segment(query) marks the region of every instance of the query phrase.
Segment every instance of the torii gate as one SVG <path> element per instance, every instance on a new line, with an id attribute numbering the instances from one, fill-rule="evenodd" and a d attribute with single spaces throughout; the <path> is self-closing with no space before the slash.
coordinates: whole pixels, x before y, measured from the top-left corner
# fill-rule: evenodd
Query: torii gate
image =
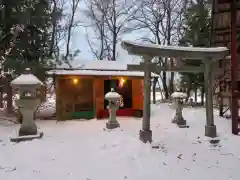
<path id="1" fill-rule="evenodd" d="M 212 91 L 213 83 L 213 66 L 214 62 L 228 55 L 229 55 L 229 50 L 225 47 L 213 47 L 209 48 L 189 47 L 170 46 L 166 46 L 151 44 L 145 44 L 128 41 L 122 41 L 122 47 L 127 50 L 129 54 L 134 55 L 143 56 L 144 62 L 137 65 L 128 65 L 128 69 L 134 71 L 144 71 L 144 108 L 143 115 L 142 130 L 140 130 L 140 140 L 144 142 L 152 142 L 152 132 L 150 128 L 150 93 L 151 89 L 150 86 L 151 76 L 151 72 L 159 73 L 162 71 L 191 72 L 204 72 L 205 87 L 206 99 L 206 115 L 205 136 L 210 137 L 216 137 L 217 135 L 216 127 L 214 123 L 213 108 L 213 89 Z M 155 57 L 167 57 L 187 59 L 197 59 L 203 61 L 204 66 L 196 67 L 191 66 L 169 67 L 162 67 L 157 65 L 156 63 L 152 63 L 151 60 Z"/>

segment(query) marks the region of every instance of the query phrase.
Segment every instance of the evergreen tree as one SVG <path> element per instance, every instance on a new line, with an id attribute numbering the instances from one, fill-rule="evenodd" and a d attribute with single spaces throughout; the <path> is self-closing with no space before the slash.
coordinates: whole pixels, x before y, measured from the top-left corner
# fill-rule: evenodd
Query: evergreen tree
<path id="1" fill-rule="evenodd" d="M 210 45 L 211 20 L 210 5 L 208 1 L 209 0 L 197 0 L 195 1 L 190 3 L 185 15 L 185 28 L 184 35 L 180 42 L 178 42 L 182 45 L 188 46 L 207 47 Z M 202 73 L 189 73 L 183 72 L 185 73 L 180 73 L 182 83 L 187 83 L 188 85 L 188 95 L 192 89 L 195 88 L 195 89 L 201 87 L 203 90 L 204 82 L 204 74 Z M 184 64 L 188 65 L 199 66 L 202 64 L 202 60 L 195 60 L 187 59 L 189 60 L 184 60 Z"/>
<path id="2" fill-rule="evenodd" d="M 4 61 L 3 66 L 6 69 L 10 68 L 15 70 L 16 74 L 20 74 L 27 67 L 31 68 L 33 72 L 39 76 L 39 78 L 43 79 L 44 72 L 44 68 L 48 65 L 49 61 L 47 56 L 49 49 L 50 22 L 51 18 L 50 13 L 50 5 L 48 0 L 36 0 L 32 1 L 20 0 L 2 0 L 2 6 L 0 24 L 2 33 L 1 36 L 9 33 L 13 27 L 17 24 L 21 24 L 24 26 L 24 30 L 21 32 L 17 38 L 15 45 L 6 60 Z M 9 41 L 8 37 L 5 41 Z"/>

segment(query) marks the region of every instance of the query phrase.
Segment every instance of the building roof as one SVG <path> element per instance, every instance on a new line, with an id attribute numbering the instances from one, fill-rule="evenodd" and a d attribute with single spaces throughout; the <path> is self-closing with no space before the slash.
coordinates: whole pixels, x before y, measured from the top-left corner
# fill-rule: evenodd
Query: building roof
<path id="1" fill-rule="evenodd" d="M 136 71 L 116 71 L 110 70 L 112 71 L 106 70 L 90 70 L 80 69 L 78 70 L 54 70 L 48 71 L 48 74 L 63 75 L 72 75 L 93 76 L 129 76 L 142 77 L 144 76 L 144 72 Z M 158 77 L 158 75 L 154 73 L 152 73 L 151 76 L 154 77 Z"/>
<path id="2" fill-rule="evenodd" d="M 98 60 L 97 60 L 92 60 L 94 61 L 79 61 L 79 63 L 76 67 L 75 69 L 57 69 L 48 71 L 48 74 L 65 75 L 82 75 L 101 76 L 129 76 L 142 77 L 144 76 L 144 72 L 138 71 L 127 71 L 127 65 L 130 64 L 139 64 L 137 63 L 130 63 L 119 61 Z M 158 77 L 158 75 L 153 73 L 152 72 L 152 77 Z"/>

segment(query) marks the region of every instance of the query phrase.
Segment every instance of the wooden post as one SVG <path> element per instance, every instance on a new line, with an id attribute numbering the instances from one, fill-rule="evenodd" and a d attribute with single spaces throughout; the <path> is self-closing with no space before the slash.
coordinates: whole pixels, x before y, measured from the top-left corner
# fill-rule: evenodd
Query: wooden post
<path id="1" fill-rule="evenodd" d="M 217 135 L 216 131 L 216 127 L 214 124 L 213 107 L 213 89 L 212 91 L 213 83 L 213 71 L 212 73 L 213 62 L 209 59 L 208 58 L 205 62 L 205 68 L 204 77 L 205 85 L 206 91 L 205 89 L 206 99 L 205 97 L 206 103 L 206 119 L 205 132 L 205 136 L 210 137 L 216 137 Z"/>

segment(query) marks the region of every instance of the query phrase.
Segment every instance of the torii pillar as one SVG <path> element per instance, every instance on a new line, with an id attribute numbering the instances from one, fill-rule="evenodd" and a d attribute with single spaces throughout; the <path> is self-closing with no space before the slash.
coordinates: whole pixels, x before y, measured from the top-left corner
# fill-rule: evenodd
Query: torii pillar
<path id="1" fill-rule="evenodd" d="M 144 56 L 145 67 L 144 70 L 144 108 L 143 113 L 142 128 L 140 131 L 140 140 L 145 143 L 148 142 L 152 142 L 152 132 L 150 129 L 150 125 L 151 107 L 150 109 L 151 103 L 151 98 L 150 100 L 151 94 L 151 72 L 150 68 L 151 60 L 154 58 L 150 56 Z"/>
<path id="2" fill-rule="evenodd" d="M 212 91 L 213 83 L 213 63 L 211 60 L 207 60 L 205 61 L 204 62 L 205 69 L 204 72 L 204 82 L 205 92 L 206 114 L 206 119 L 205 132 L 205 136 L 210 137 L 216 137 L 217 135 L 216 125 L 214 124 L 213 105 L 213 89 Z"/>

